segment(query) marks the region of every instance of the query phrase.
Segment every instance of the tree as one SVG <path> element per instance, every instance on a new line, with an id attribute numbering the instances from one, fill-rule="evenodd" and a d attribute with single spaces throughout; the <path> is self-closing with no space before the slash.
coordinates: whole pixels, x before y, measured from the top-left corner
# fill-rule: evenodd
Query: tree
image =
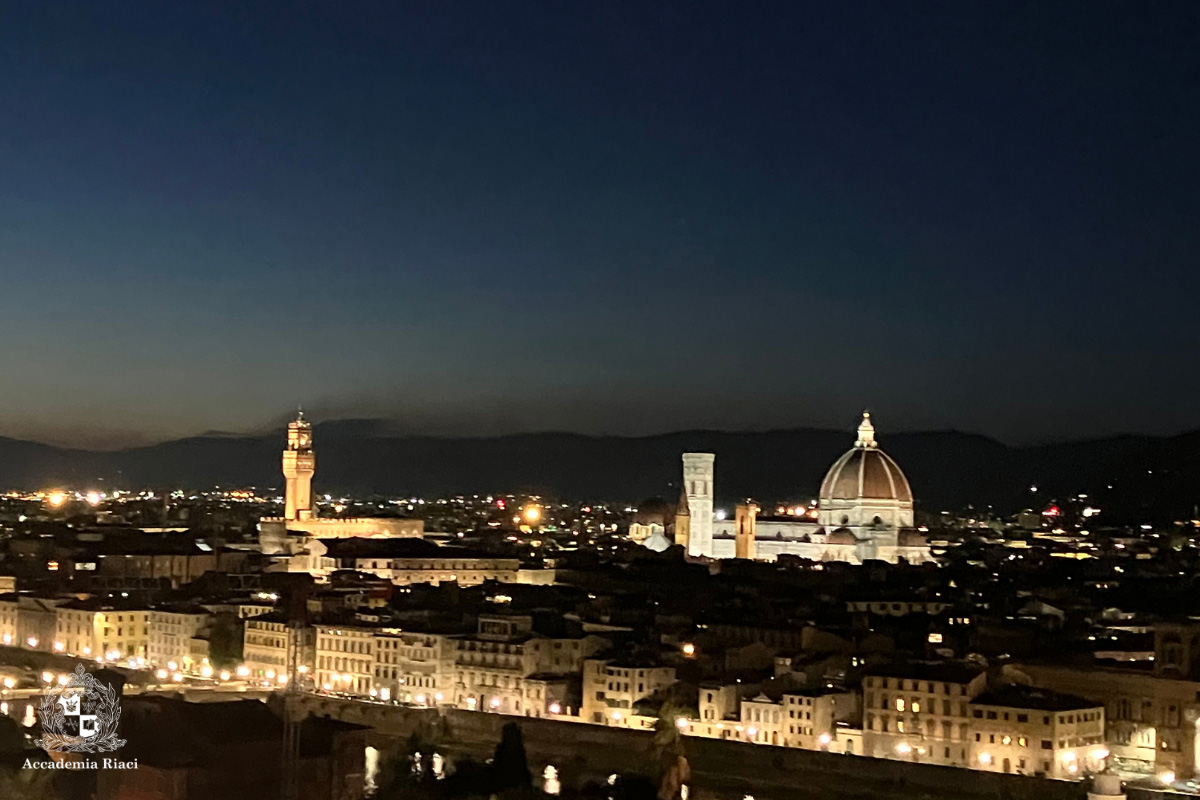
<path id="1" fill-rule="evenodd" d="M 8 800 L 60 800 L 63 796 L 55 787 L 54 780 L 57 776 L 50 770 L 12 770 L 0 767 L 0 796 Z"/>
<path id="2" fill-rule="evenodd" d="M 0 763 L 17 768 L 23 763 L 26 753 L 26 741 L 16 720 L 7 716 L 0 716 Z"/>
<path id="3" fill-rule="evenodd" d="M 657 800 L 679 800 L 682 796 L 682 788 L 690 779 L 690 767 L 686 756 L 683 737 L 677 724 L 677 719 L 680 715 L 678 709 L 670 703 L 664 703 L 661 708 L 660 715 L 655 724 L 652 748 L 658 782 Z"/>
<path id="4" fill-rule="evenodd" d="M 440 782 L 441 796 L 450 798 L 469 797 L 489 797 L 495 794 L 492 789 L 494 778 L 494 772 L 488 765 L 482 764 L 469 758 L 463 758 L 456 761 L 454 770 L 445 780 Z M 404 800 L 409 796 L 404 795 Z"/>
<path id="5" fill-rule="evenodd" d="M 515 723 L 506 723 L 502 729 L 500 742 L 496 746 L 492 764 L 496 791 L 531 786 L 532 777 L 528 764 L 521 728 Z"/>
<path id="6" fill-rule="evenodd" d="M 228 614 L 219 615 L 214 623 L 209 639 L 209 656 L 212 666 L 218 669 L 232 668 L 237 666 L 243 659 L 243 633 L 242 624 L 234 615 Z"/>

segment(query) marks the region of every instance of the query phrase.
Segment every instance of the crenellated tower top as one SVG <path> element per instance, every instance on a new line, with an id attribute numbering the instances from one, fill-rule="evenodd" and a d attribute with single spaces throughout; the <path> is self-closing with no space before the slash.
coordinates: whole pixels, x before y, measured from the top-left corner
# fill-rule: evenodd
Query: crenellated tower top
<path id="1" fill-rule="evenodd" d="M 303 411 L 299 410 L 296 418 L 288 426 L 288 434 L 287 449 L 292 451 L 309 452 L 312 448 L 312 427 L 311 422 L 305 419 Z"/>

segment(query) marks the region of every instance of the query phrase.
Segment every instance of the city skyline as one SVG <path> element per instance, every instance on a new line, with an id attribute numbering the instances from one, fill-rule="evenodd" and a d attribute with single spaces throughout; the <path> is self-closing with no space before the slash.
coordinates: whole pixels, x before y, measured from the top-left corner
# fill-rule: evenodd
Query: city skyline
<path id="1" fill-rule="evenodd" d="M 0 399 L 0 432 L 87 447 L 138 444 L 213 430 L 268 430 L 299 402 L 321 417 L 387 417 L 420 432 L 462 434 L 551 429 L 632 434 L 687 428 L 841 427 L 864 406 L 886 415 L 893 430 L 959 428 L 1019 443 L 1130 432 L 1173 433 L 1200 425 L 1187 399 L 1200 385 L 1185 365 L 1196 349 L 1189 302 L 1196 289 L 1196 154 L 1185 132 L 1195 129 L 1195 10 L 1180 2 L 1140 15 L 1121 7 L 1066 3 L 1051 8 L 869 5 L 869 14 L 838 6 L 611 5 L 553 10 L 467 6 L 448 12 L 369 4 L 296 10 L 72 4 L 14 9 L 1 35 L 9 77 L 0 98 L 14 113 L 0 136 L 6 169 L 0 250 L 7 290 L 0 299 L 1 370 L 13 379 Z"/>
<path id="2" fill-rule="evenodd" d="M 57 0 L 5 5 L 0 24 L 0 403 L 0 798 L 60 800 L 905 800 L 1151 800 L 1200 796 L 1200 419 L 1194 298 L 1200 291 L 1199 4 L 1182 0 L 962 3 L 616 0 L 595 3 L 187 2 Z"/>

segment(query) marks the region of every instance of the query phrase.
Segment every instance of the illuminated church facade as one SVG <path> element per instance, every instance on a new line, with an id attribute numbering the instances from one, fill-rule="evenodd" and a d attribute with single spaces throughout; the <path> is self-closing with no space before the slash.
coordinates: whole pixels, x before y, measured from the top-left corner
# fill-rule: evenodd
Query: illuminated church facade
<path id="1" fill-rule="evenodd" d="M 816 519 L 787 517 L 759 519 L 757 506 L 749 502 L 738 506 L 732 519 L 713 518 L 713 454 L 683 454 L 685 489 L 675 517 L 675 544 L 686 545 L 689 556 L 721 559 L 742 558 L 772 561 L 785 554 L 816 561 L 838 561 L 859 564 L 868 560 L 921 563 L 933 560 L 926 538 L 914 528 L 913 497 L 909 482 L 895 461 L 879 448 L 869 413 L 864 413 L 854 445 L 831 466 L 820 486 Z M 704 474 L 697 473 L 697 464 L 703 464 Z"/>

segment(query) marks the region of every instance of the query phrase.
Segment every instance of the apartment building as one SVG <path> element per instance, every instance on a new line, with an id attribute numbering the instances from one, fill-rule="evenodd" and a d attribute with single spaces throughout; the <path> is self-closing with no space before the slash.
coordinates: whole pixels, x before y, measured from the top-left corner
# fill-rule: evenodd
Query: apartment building
<path id="1" fill-rule="evenodd" d="M 838 727 L 858 717 L 859 699 L 857 693 L 826 689 L 786 691 L 781 697 L 782 713 L 780 729 L 781 745 L 809 749 L 831 749 L 836 745 Z"/>
<path id="2" fill-rule="evenodd" d="M 208 643 L 205 638 L 211 629 L 214 617 L 207 609 L 197 606 L 170 606 L 150 610 L 149 616 L 150 634 L 146 660 L 152 665 L 166 666 L 175 663 L 182 666 L 201 662 L 208 654 Z"/>
<path id="3" fill-rule="evenodd" d="M 81 657 L 93 657 L 103 655 L 105 651 L 99 648 L 102 639 L 104 612 L 91 604 L 76 601 L 59 607 L 56 611 L 56 627 L 53 642 L 53 649 L 58 652 Z"/>
<path id="4" fill-rule="evenodd" d="M 738 729 L 745 741 L 763 744 L 780 745 L 784 743 L 784 719 L 783 700 L 781 696 L 772 697 L 765 693 L 759 693 L 752 698 L 742 700 L 740 710 L 740 725 Z"/>
<path id="5" fill-rule="evenodd" d="M 869 756 L 955 766 L 968 766 L 971 759 L 970 701 L 986 688 L 986 676 L 981 668 L 965 663 L 928 662 L 919 661 L 898 663 L 869 670 L 863 679 L 863 752 Z"/>
<path id="6" fill-rule="evenodd" d="M 619 660 L 587 659 L 583 663 L 583 699 L 580 716 L 584 721 L 610 725 L 626 725 L 636 703 L 640 700 L 677 682 L 674 667 L 661 665 L 649 659 L 623 659 Z"/>
<path id="7" fill-rule="evenodd" d="M 243 633 L 243 666 L 247 668 L 252 679 L 275 681 L 287 674 L 290 644 L 294 635 L 300 636 L 300 667 L 304 667 L 306 672 L 312 672 L 315 655 L 315 630 L 311 627 L 302 627 L 297 631 L 293 630 L 282 612 L 273 612 L 266 615 L 245 619 Z"/>
<path id="8" fill-rule="evenodd" d="M 53 650 L 53 644 L 57 626 L 57 607 L 68 600 L 64 598 L 50 598 L 19 595 L 17 599 L 17 634 L 13 643 L 26 649 L 49 652 Z"/>
<path id="9" fill-rule="evenodd" d="M 710 683 L 702 684 L 699 691 L 698 706 L 699 718 L 701 722 L 710 723 L 720 723 L 727 720 L 740 720 L 740 709 L 742 693 L 742 684 L 730 683 Z"/>
<path id="10" fill-rule="evenodd" d="M 543 716 L 554 713 L 550 707 L 563 701 L 554 697 L 549 687 L 556 684 L 554 677 L 578 674 L 586 658 L 609 644 L 603 638 L 583 633 L 580 626 L 567 623 L 560 618 L 535 625 L 532 616 L 496 616 L 480 615 L 476 634 L 455 638 L 455 665 L 457 676 L 454 702 L 458 707 L 527 716 Z M 526 679 L 537 679 L 538 687 L 527 686 Z"/>
<path id="11" fill-rule="evenodd" d="M 0 644 L 11 646 L 19 646 L 18 631 L 18 620 L 19 596 L 13 592 L 0 595 Z"/>
<path id="12" fill-rule="evenodd" d="M 85 600 L 68 600 L 55 607 L 55 626 L 52 638 L 53 651 L 84 657 L 102 657 L 110 661 L 139 660 L 144 664 L 148 657 L 150 638 L 150 609 L 116 606 L 93 598 Z"/>
<path id="13" fill-rule="evenodd" d="M 434 705 L 452 701 L 456 682 L 455 661 L 456 643 L 450 634 L 413 631 L 385 628 L 376 632 L 373 649 L 373 688 L 379 697 L 411 703 Z"/>
<path id="14" fill-rule="evenodd" d="M 374 681 L 377 626 L 354 624 L 317 624 L 315 628 L 315 685 L 322 690 L 359 695 L 368 695 L 375 686 Z"/>
<path id="15" fill-rule="evenodd" d="M 242 551 L 213 551 L 207 544 L 186 539 L 164 539 L 155 535 L 125 539 L 118 545 L 111 546 L 115 551 L 99 555 L 97 575 L 103 578 L 122 578 L 134 580 L 166 580 L 175 588 L 196 580 L 207 572 L 225 572 L 234 573 L 244 570 L 249 560 L 249 554 Z"/>
<path id="16" fill-rule="evenodd" d="M 1080 697 L 1018 685 L 1008 685 L 982 693 L 970 702 L 972 742 L 970 766 L 981 770 L 1025 774 L 1037 774 L 1052 778 L 1073 779 L 1081 774 L 1102 771 L 1110 753 L 1104 742 L 1105 720 L 1103 705 Z"/>
<path id="17" fill-rule="evenodd" d="M 460 547 L 444 546 L 418 538 L 377 539 L 349 538 L 345 539 L 322 539 L 310 549 L 322 551 L 315 561 L 311 555 L 302 557 L 307 560 L 296 568 L 326 577 L 336 570 L 350 570 L 375 575 L 397 585 L 455 583 L 464 586 L 478 585 L 486 581 L 517 583 L 520 570 L 520 559 L 501 557 Z"/>

